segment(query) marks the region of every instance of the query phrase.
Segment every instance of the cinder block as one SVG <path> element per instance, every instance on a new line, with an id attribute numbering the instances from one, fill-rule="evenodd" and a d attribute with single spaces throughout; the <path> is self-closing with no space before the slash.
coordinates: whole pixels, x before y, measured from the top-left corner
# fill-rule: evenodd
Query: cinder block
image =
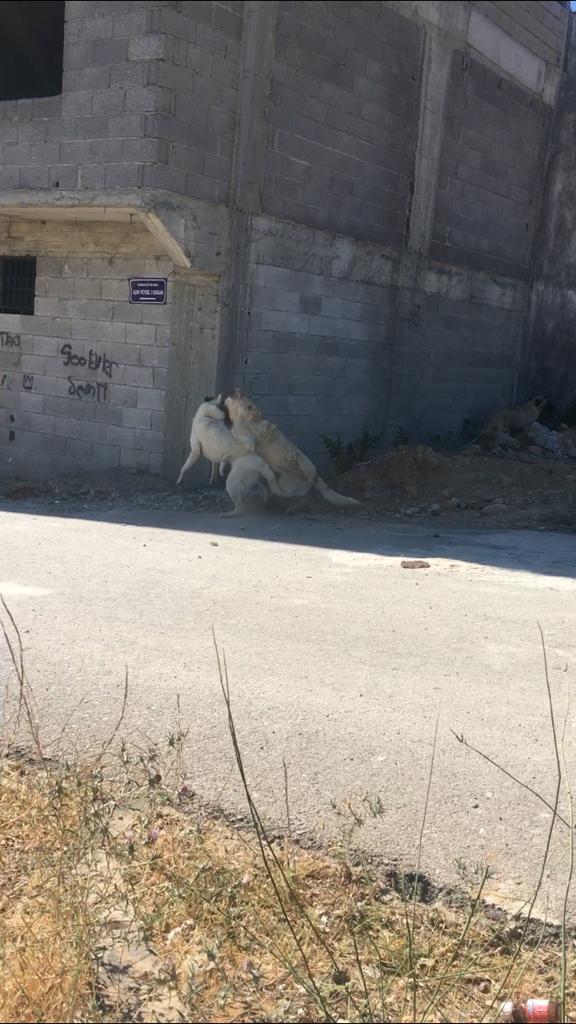
<path id="1" fill-rule="evenodd" d="M 159 388 L 166 389 L 168 382 L 168 370 L 164 368 L 160 367 L 153 367 L 153 384 L 155 388 Z"/>
<path id="2" fill-rule="evenodd" d="M 120 465 L 120 453 L 121 449 L 119 447 L 100 443 L 94 443 L 92 449 L 91 464 L 94 469 L 100 469 L 115 468 Z"/>
<path id="3" fill-rule="evenodd" d="M 148 464 L 149 468 L 149 472 L 153 474 L 160 475 L 163 470 L 163 455 L 156 453 L 150 453 L 149 458 Z"/>
<path id="4" fill-rule="evenodd" d="M 137 138 L 142 137 L 145 132 L 144 125 L 144 115 L 139 113 L 123 113 L 125 114 L 110 115 L 109 120 L 109 131 L 110 137 L 123 139 L 132 137 Z"/>
<path id="5" fill-rule="evenodd" d="M 22 410 L 30 412 L 41 413 L 45 412 L 44 407 L 45 398 L 42 394 L 26 391 L 21 391 L 19 394 L 19 403 Z"/>
<path id="6" fill-rule="evenodd" d="M 149 430 L 135 430 L 134 433 L 135 436 L 134 447 L 139 450 L 143 450 L 147 452 L 151 452 L 162 453 L 164 446 L 164 434 L 160 432 Z"/>
<path id="7" fill-rule="evenodd" d="M 104 187 L 105 181 L 105 171 L 104 167 L 91 165 L 86 167 L 80 167 L 78 173 L 78 187 L 81 189 L 95 189 Z"/>
<path id="8" fill-rule="evenodd" d="M 149 464 L 149 456 L 147 452 L 143 450 L 138 451 L 132 448 L 122 448 L 120 451 L 120 464 L 122 468 L 142 470 L 147 471 Z"/>
<path id="9" fill-rule="evenodd" d="M 80 28 L 81 40 L 106 39 L 111 38 L 113 25 L 113 15 L 98 11 L 96 17 L 87 18 L 83 21 Z"/>
<path id="10" fill-rule="evenodd" d="M 110 84 L 113 89 L 133 87 L 144 87 L 148 82 L 148 68 L 146 64 L 129 62 L 124 64 L 113 65 L 109 72 L 110 80 Z"/>
<path id="11" fill-rule="evenodd" d="M 153 414 L 151 410 L 140 408 L 122 408 L 123 425 L 129 427 L 141 430 L 148 430 L 152 428 L 152 418 Z"/>
<path id="12" fill-rule="evenodd" d="M 93 92 L 88 90 L 71 93 L 62 97 L 62 117 L 67 118 L 93 114 Z"/>
<path id="13" fill-rule="evenodd" d="M 77 89 L 81 91 L 86 91 L 104 89 L 109 87 L 111 76 L 111 68 L 107 66 L 79 68 L 78 73 L 78 84 Z M 71 87 L 71 83 L 65 83 L 65 92 L 77 91 Z"/>
<path id="14" fill-rule="evenodd" d="M 139 392 L 136 387 L 122 385 L 112 382 L 108 387 L 109 400 L 111 404 L 127 408 L 132 408 L 136 407 L 138 400 Z"/>
<path id="15" fill-rule="evenodd" d="M 66 455 L 78 461 L 85 469 L 89 469 L 92 459 L 93 445 L 89 442 L 77 439 L 67 438 L 65 441 L 65 449 Z"/>
<path id="16" fill-rule="evenodd" d="M 172 111 L 173 99 L 173 94 L 170 90 L 156 86 L 146 86 L 140 88 L 138 87 L 128 90 L 126 96 L 126 110 L 130 112 L 140 113 L 153 112 L 161 112 L 169 113 Z"/>
<path id="17" fill-rule="evenodd" d="M 126 4 L 125 8 L 131 7 L 130 13 L 119 13 L 114 15 L 113 35 L 118 38 L 129 37 L 140 35 L 146 31 L 149 25 L 149 18 L 152 13 L 149 9 L 150 5 L 146 4 L 140 9 L 135 8 L 130 4 Z"/>
<path id="18" fill-rule="evenodd" d="M 38 189 L 47 188 L 49 183 L 49 173 L 47 167 L 37 167 L 29 166 L 20 168 L 19 188 L 23 188 Z"/>
<path id="19" fill-rule="evenodd" d="M 60 344 L 58 339 L 51 337 L 37 337 L 32 338 L 32 348 L 34 355 L 45 355 L 55 357 L 59 354 Z"/>
<path id="20" fill-rule="evenodd" d="M 87 342 L 99 342 L 102 344 L 112 344 L 124 342 L 126 334 L 126 327 L 125 323 L 111 322 L 107 320 L 89 319 L 82 319 L 74 321 L 73 330 L 73 337 L 77 340 Z"/>
<path id="21" fill-rule="evenodd" d="M 119 163 L 107 165 L 105 169 L 105 183 L 107 187 L 114 188 L 119 188 L 138 187 L 140 182 L 140 165 L 136 163 L 128 164 Z"/>
<path id="22" fill-rule="evenodd" d="M 8 189 L 16 189 L 20 187 L 20 174 L 21 168 L 16 166 L 12 167 L 0 167 L 0 187 Z"/>
<path id="23" fill-rule="evenodd" d="M 163 432 L 165 431 L 166 421 L 166 413 L 163 411 L 152 411 L 151 415 L 152 417 L 151 425 L 153 430 Z"/>
<path id="24" fill-rule="evenodd" d="M 117 115 L 123 112 L 126 106 L 126 91 L 122 88 L 107 88 L 93 92 L 93 109 L 95 114 L 102 114 Z"/>
<path id="25" fill-rule="evenodd" d="M 124 38 L 116 38 L 114 39 L 93 40 L 89 45 L 89 54 L 86 64 L 95 65 L 111 65 L 126 61 L 128 58 L 128 40 Z"/>
<path id="26" fill-rule="evenodd" d="M 167 35 L 158 33 L 130 37 L 128 45 L 128 59 L 131 61 L 137 61 L 162 60 L 167 61 L 171 60 L 173 56 L 174 44 L 172 38 Z"/>
<path id="27" fill-rule="evenodd" d="M 127 323 L 125 328 L 126 334 L 126 343 L 137 345 L 152 345 L 156 341 L 157 333 L 163 328 L 158 328 L 151 324 L 139 324 Z"/>
<path id="28" fill-rule="evenodd" d="M 67 309 L 67 315 L 81 319 L 88 319 L 102 321 L 109 321 L 112 319 L 113 305 L 112 301 L 102 300 L 79 299 L 71 299 L 66 303 Z M 62 308 L 62 302 L 59 307 Z"/>
<path id="29" fill-rule="evenodd" d="M 114 378 L 117 383 L 140 388 L 147 388 L 153 386 L 153 372 L 152 368 L 127 365 L 123 365 L 114 370 Z"/>
<path id="30" fill-rule="evenodd" d="M 169 362 L 169 351 L 164 347 L 160 348 L 154 345 L 145 345 L 133 350 L 138 362 L 141 366 L 156 367 L 167 369 Z M 154 386 L 165 386 L 156 384 Z"/>
<path id="31" fill-rule="evenodd" d="M 137 407 L 140 408 L 163 411 L 166 398 L 166 392 L 162 389 L 142 388 L 138 390 Z"/>

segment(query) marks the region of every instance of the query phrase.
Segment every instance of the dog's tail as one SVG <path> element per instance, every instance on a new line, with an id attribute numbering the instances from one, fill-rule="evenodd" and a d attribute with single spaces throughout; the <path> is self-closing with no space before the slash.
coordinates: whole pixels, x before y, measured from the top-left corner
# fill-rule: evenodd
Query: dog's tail
<path id="1" fill-rule="evenodd" d="M 342 495 L 329 488 L 323 479 L 318 475 L 315 480 L 313 485 L 320 493 L 325 500 L 334 505 L 339 507 L 352 506 L 357 506 L 361 503 L 353 498 Z"/>

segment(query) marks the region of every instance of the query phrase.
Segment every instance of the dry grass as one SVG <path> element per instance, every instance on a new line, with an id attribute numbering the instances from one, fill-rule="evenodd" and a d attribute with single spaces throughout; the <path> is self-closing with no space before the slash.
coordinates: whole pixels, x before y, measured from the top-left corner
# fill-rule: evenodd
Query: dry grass
<path id="1" fill-rule="evenodd" d="M 157 753 L 135 759 L 124 779 L 105 779 L 100 765 L 85 768 L 4 760 L 0 782 L 0 1021 L 90 1021 L 155 1019 L 145 1012 L 152 995 L 177 993 L 186 1017 L 168 1013 L 168 1019 L 196 1021 L 413 1020 L 413 993 L 419 1021 L 476 1021 L 493 1018 L 492 1002 L 518 948 L 518 930 L 508 921 L 490 921 L 473 899 L 459 910 L 439 904 L 413 904 L 369 873 L 318 853 L 276 843 L 271 878 L 253 833 L 200 815 L 189 798 L 150 783 L 150 759 L 157 764 Z M 103 996 L 100 956 L 106 933 L 106 917 L 130 906 L 142 939 L 153 952 L 158 969 L 138 978 L 129 994 L 120 988 L 116 1006 Z M 558 992 L 561 952 L 559 944 L 524 944 L 505 995 L 521 992 L 551 995 Z M 120 929 L 114 941 L 128 945 L 132 939 Z"/>
<path id="2" fill-rule="evenodd" d="M 379 802 L 367 800 L 361 809 L 348 802 L 336 810 L 351 822 L 334 856 L 271 840 L 251 796 L 235 730 L 225 663 L 216 652 L 230 735 L 252 825 L 242 830 L 203 813 L 185 784 L 184 735 L 180 726 L 161 744 L 128 747 L 120 738 L 128 681 L 118 722 L 103 749 L 90 761 L 73 762 L 45 757 L 16 624 L 4 605 L 14 634 L 4 631 L 18 685 L 13 736 L 26 725 L 35 756 L 16 757 L 7 742 L 0 754 L 0 1022 L 5 1022 L 226 1021 L 458 1022 L 495 1020 L 500 1000 L 524 995 L 566 998 L 568 1007 L 576 1001 L 565 941 L 552 940 L 522 920 L 488 918 L 481 901 L 485 871 L 456 906 L 418 901 L 424 889 L 420 875 L 386 876 L 369 866 L 353 866 L 345 856 L 350 838 L 365 815 L 381 816 Z M 548 844 L 558 821 L 558 797 L 562 775 L 547 668 L 551 723 L 557 752 L 558 786 L 551 816 Z M 426 798 L 424 794 L 421 840 L 425 840 Z"/>

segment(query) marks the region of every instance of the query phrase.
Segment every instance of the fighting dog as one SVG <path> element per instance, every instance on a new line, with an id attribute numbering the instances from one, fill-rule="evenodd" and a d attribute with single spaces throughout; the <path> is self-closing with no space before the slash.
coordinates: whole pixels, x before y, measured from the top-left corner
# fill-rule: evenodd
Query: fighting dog
<path id="1" fill-rule="evenodd" d="M 315 488 L 325 500 L 336 506 L 342 507 L 360 505 L 357 500 L 340 494 L 330 489 L 321 477 L 311 460 L 295 445 L 287 439 L 277 426 L 263 418 L 262 414 L 249 397 L 238 388 L 224 401 L 232 425 L 231 434 L 238 443 L 258 454 L 276 475 L 278 488 L 283 497 L 302 500 Z"/>
<path id="2" fill-rule="evenodd" d="M 193 419 L 190 441 L 190 453 L 178 476 L 177 485 L 181 483 L 185 474 L 201 456 L 207 457 L 212 466 L 211 481 L 218 466 L 222 476 L 229 465 L 230 471 L 226 480 L 226 489 L 234 505 L 234 511 L 224 514 L 228 516 L 241 515 L 248 512 L 259 510 L 265 505 L 271 493 L 280 497 L 284 496 L 278 485 L 276 477 L 272 470 L 252 447 L 235 438 L 226 424 L 226 412 L 221 394 L 215 399 L 205 400 L 198 409 Z"/>

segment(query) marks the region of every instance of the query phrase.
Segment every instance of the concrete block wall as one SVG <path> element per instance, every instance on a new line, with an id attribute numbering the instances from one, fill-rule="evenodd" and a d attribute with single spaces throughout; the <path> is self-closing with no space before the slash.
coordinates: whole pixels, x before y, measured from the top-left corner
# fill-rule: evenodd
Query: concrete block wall
<path id="1" fill-rule="evenodd" d="M 113 191 L 146 187 L 159 188 L 220 202 L 227 200 L 234 138 L 239 44 L 242 28 L 242 3 L 187 2 L 175 3 L 123 0 L 67 0 L 65 25 L 63 92 L 60 96 L 0 103 L 0 189 L 101 190 Z"/>
<path id="2" fill-rule="evenodd" d="M 576 150 L 574 144 L 576 133 L 576 34 L 573 30 L 566 60 L 566 69 L 558 108 L 557 125 L 553 140 L 544 208 L 537 248 L 529 306 L 529 314 L 521 367 L 521 388 L 526 391 L 537 391 L 549 396 L 560 413 L 576 399 Z"/>
<path id="3" fill-rule="evenodd" d="M 545 155 L 552 110 L 530 91 L 502 76 L 465 53 L 456 51 L 453 56 L 445 120 L 445 129 L 430 257 L 437 260 L 509 277 L 528 279 L 534 234 L 539 218 Z"/>
<path id="4" fill-rule="evenodd" d="M 417 293 L 409 289 L 399 289 L 399 311 L 388 412 L 389 436 L 400 429 L 413 438 L 437 437 L 449 442 L 457 442 L 479 426 L 490 411 L 509 403 L 516 381 L 526 298 L 525 283 L 481 276 L 475 272 L 438 266 L 426 272 Z"/>
<path id="5" fill-rule="evenodd" d="M 60 96 L 0 103 L 0 189 L 86 190 L 137 187 L 143 184 L 143 168 L 166 157 L 159 140 L 145 137 L 145 117 L 149 111 L 160 109 L 168 100 L 161 88 L 150 82 L 150 61 L 162 58 L 159 49 L 154 55 L 140 44 L 147 36 L 154 5 L 146 3 L 114 2 L 81 2 L 74 0 L 66 4 L 63 92 Z"/>
<path id="6" fill-rule="evenodd" d="M 397 12 L 391 4 L 358 2 L 352 4 L 279 2 L 274 56 L 272 65 L 263 197 L 263 210 L 285 219 L 396 247 L 401 246 L 406 222 L 417 139 L 422 40 L 422 28 Z"/>
<path id="7" fill-rule="evenodd" d="M 169 283 L 166 306 L 129 305 L 127 280 L 132 276 L 171 276 L 173 268 L 170 260 L 155 254 L 143 231 L 116 228 L 116 239 L 124 235 L 123 255 L 107 255 L 108 239 L 100 237 L 98 227 L 87 224 L 67 225 L 47 239 L 45 226 L 13 221 L 1 248 L 15 255 L 51 248 L 56 255 L 38 255 L 35 309 L 34 316 L 0 315 L 0 453 L 12 473 L 30 478 L 80 470 L 123 467 L 161 472 L 165 434 L 165 401 L 170 350 L 173 289 Z M 80 255 L 80 242 L 93 253 Z"/>
<path id="8" fill-rule="evenodd" d="M 143 184 L 219 203 L 227 203 L 229 199 L 238 101 L 238 80 L 244 4 L 235 0 L 225 3 L 190 1 L 160 6 L 150 13 L 150 37 L 143 37 L 142 44 L 150 46 L 155 39 L 164 59 L 151 61 L 148 80 L 162 91 L 163 108 L 145 116 L 145 135 L 151 140 L 158 140 L 165 160 L 143 169 Z"/>
<path id="9" fill-rule="evenodd" d="M 238 358 L 236 382 L 252 394 L 265 415 L 274 419 L 284 431 L 317 459 L 323 453 L 321 434 L 355 436 L 366 426 L 371 406 L 377 409 L 380 420 L 386 402 L 390 373 L 391 334 L 395 293 L 392 284 L 393 259 L 384 257 L 379 247 L 297 226 L 287 229 L 263 217 L 256 219 L 250 255 L 250 283 L 244 325 L 244 344 Z"/>

